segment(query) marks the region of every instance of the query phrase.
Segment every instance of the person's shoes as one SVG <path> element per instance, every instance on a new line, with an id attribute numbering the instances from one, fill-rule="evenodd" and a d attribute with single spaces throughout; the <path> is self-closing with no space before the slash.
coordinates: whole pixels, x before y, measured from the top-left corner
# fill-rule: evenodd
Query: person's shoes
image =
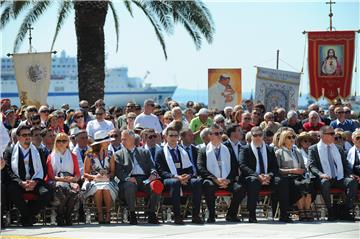
<path id="1" fill-rule="evenodd" d="M 237 223 L 242 221 L 238 218 L 239 217 L 234 216 L 226 216 L 226 221 L 228 222 L 232 222 Z"/>
<path id="2" fill-rule="evenodd" d="M 73 224 L 72 225 L 72 221 L 71 217 L 69 217 L 65 219 L 65 225 L 68 226 L 72 226 Z"/>
<path id="3" fill-rule="evenodd" d="M 134 212 L 130 212 L 130 220 L 129 221 L 130 225 L 137 225 L 138 224 L 137 219 L 136 213 Z"/>
<path id="4" fill-rule="evenodd" d="M 24 227 L 32 227 L 33 225 L 34 224 L 30 221 L 32 220 L 26 219 L 22 219 L 21 221 L 21 225 Z"/>
<path id="5" fill-rule="evenodd" d="M 192 223 L 200 225 L 204 224 L 203 220 L 197 215 L 195 216 L 194 214 L 192 217 Z"/>
<path id="6" fill-rule="evenodd" d="M 310 210 L 309 210 L 305 212 L 306 214 L 306 221 L 310 222 L 314 221 L 314 219 L 313 212 Z"/>
<path id="7" fill-rule="evenodd" d="M 149 213 L 148 219 L 148 223 L 151 224 L 159 224 L 159 222 L 155 213 L 151 212 L 153 213 Z"/>
<path id="8" fill-rule="evenodd" d="M 256 216 L 249 216 L 249 223 L 258 223 Z"/>
<path id="9" fill-rule="evenodd" d="M 293 221 L 289 216 L 282 216 L 279 218 L 279 222 L 290 223 L 294 222 Z"/>
<path id="10" fill-rule="evenodd" d="M 175 217 L 174 222 L 174 224 L 179 225 L 184 225 L 185 224 L 181 217 Z"/>
<path id="11" fill-rule="evenodd" d="M 342 219 L 345 221 L 354 222 L 355 220 L 355 219 L 354 215 L 349 212 L 346 212 Z"/>
<path id="12" fill-rule="evenodd" d="M 216 222 L 216 221 L 215 217 L 210 217 L 207 219 L 207 223 L 212 224 Z"/>
<path id="13" fill-rule="evenodd" d="M 336 221 L 336 218 L 333 212 L 332 208 L 331 208 L 329 209 L 328 210 L 328 217 L 327 221 L 332 222 Z"/>

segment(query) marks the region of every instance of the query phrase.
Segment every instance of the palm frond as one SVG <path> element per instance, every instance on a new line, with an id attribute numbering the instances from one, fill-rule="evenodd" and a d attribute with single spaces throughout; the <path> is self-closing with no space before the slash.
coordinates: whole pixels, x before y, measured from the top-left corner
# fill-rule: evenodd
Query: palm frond
<path id="1" fill-rule="evenodd" d="M 24 39 L 27 33 L 27 29 L 29 25 L 30 24 L 34 23 L 43 13 L 53 1 L 46 0 L 48 1 L 43 1 L 35 2 L 33 8 L 32 8 L 24 19 L 21 25 L 14 44 L 14 52 L 16 52 Z"/>
<path id="2" fill-rule="evenodd" d="M 59 8 L 57 22 L 55 33 L 52 41 L 51 50 L 52 51 L 56 40 L 59 33 L 63 24 L 67 17 L 69 13 L 73 8 L 73 1 L 63 1 L 60 6 Z"/>
<path id="3" fill-rule="evenodd" d="M 109 5 L 111 10 L 113 14 L 115 28 L 116 36 L 116 52 L 118 52 L 119 40 L 119 18 L 115 8 L 112 2 L 110 1 L 109 0 Z"/>
<path id="4" fill-rule="evenodd" d="M 172 10 L 171 5 L 167 4 L 166 5 L 166 1 L 148 1 L 150 2 L 145 2 L 148 4 L 152 11 L 156 12 L 157 17 L 158 15 L 159 20 L 162 25 L 163 29 L 169 34 L 172 34 L 173 32 L 174 27 L 172 15 Z"/>
<path id="5" fill-rule="evenodd" d="M 1 14 L 0 21 L 0 29 L 3 29 L 8 22 L 9 22 L 12 12 L 12 7 L 11 3 L 7 3 L 7 5 L 4 5 L 4 9 Z"/>
<path id="6" fill-rule="evenodd" d="M 131 3 L 129 0 L 125 0 L 123 1 L 126 8 L 129 12 L 132 18 L 133 16 L 133 15 Z"/>
<path id="7" fill-rule="evenodd" d="M 145 16 L 149 19 L 151 23 L 154 28 L 156 35 L 162 47 L 165 58 L 166 60 L 167 58 L 166 47 L 163 34 L 162 32 L 163 30 L 160 24 L 159 24 L 155 14 L 149 10 L 146 6 L 148 6 L 142 2 L 136 0 L 131 1 L 144 12 Z"/>
<path id="8" fill-rule="evenodd" d="M 31 3 L 31 1 L 27 0 L 25 1 L 13 1 L 13 7 L 12 9 L 14 18 L 16 19 L 16 17 L 20 14 L 22 10 L 24 10 L 25 7 Z"/>

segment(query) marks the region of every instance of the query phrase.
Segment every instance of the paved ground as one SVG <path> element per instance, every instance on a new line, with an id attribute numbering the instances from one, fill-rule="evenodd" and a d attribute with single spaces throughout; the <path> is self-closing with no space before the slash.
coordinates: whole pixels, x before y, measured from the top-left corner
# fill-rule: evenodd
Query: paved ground
<path id="1" fill-rule="evenodd" d="M 178 226 L 171 224 L 161 224 L 158 226 L 152 226 L 145 224 L 140 224 L 136 226 L 132 226 L 125 224 L 97 225 L 99 224 L 83 225 L 75 225 L 71 227 L 52 227 L 48 226 L 44 227 L 36 226 L 32 228 L 9 228 L 1 232 L 1 238 L 17 239 L 24 238 L 40 239 L 51 238 L 120 238 L 124 239 L 133 238 L 247 238 L 251 237 L 266 238 L 360 238 L 360 222 L 353 223 L 337 222 L 329 223 L 325 221 L 319 221 L 311 223 L 300 223 L 284 224 L 276 222 L 266 221 L 261 221 L 257 224 L 240 223 L 236 224 L 226 223 L 221 219 L 215 224 L 211 225 L 207 224 L 201 226 L 193 225 L 189 223 L 183 226 Z"/>

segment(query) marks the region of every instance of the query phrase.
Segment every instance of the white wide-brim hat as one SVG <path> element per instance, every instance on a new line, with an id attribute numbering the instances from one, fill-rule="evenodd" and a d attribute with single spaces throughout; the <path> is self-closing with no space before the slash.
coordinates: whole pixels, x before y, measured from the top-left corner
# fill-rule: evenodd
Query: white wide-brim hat
<path id="1" fill-rule="evenodd" d="M 116 140 L 112 138 L 111 139 L 109 135 L 108 136 L 108 132 L 104 130 L 100 130 L 100 131 L 95 132 L 94 137 L 94 141 L 91 145 L 91 146 L 102 143 L 106 142 L 110 142 Z"/>

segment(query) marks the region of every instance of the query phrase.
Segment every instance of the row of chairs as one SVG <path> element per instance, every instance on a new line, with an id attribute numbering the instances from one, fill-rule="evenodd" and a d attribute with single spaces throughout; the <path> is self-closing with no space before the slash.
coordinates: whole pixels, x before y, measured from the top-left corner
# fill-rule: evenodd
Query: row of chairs
<path id="1" fill-rule="evenodd" d="M 273 208 L 271 200 L 271 191 L 267 189 L 260 190 L 260 199 L 256 210 L 257 216 L 268 219 L 273 220 L 279 216 L 279 205 Z M 231 198 L 231 193 L 224 190 L 218 190 L 215 195 L 216 197 L 216 210 L 218 218 L 224 217 L 229 206 Z M 170 221 L 172 216 L 170 197 L 169 192 L 164 192 L 159 203 L 157 215 L 164 222 Z M 111 211 L 111 221 L 117 223 L 121 222 L 126 224 L 128 213 L 124 201 L 117 199 Z M 38 216 L 38 221 L 43 225 L 56 225 L 56 207 L 52 206 L 46 206 Z M 89 197 L 85 201 L 83 206 L 85 215 L 85 223 L 91 223 L 96 221 L 96 215 L 97 211 L 93 196 Z M 136 212 L 139 220 L 146 218 L 147 198 L 147 192 L 137 191 L 136 196 L 137 200 L 136 205 Z M 317 220 L 324 218 L 325 206 L 319 192 L 318 191 L 317 197 L 312 206 L 312 210 L 313 214 Z M 184 219 L 191 214 L 191 192 L 183 192 L 182 203 L 182 211 Z M 20 225 L 19 221 L 20 215 L 18 210 L 14 207 L 13 207 L 4 215 L 8 225 Z M 335 188 L 331 190 L 332 199 L 335 203 L 343 200 L 345 194 L 343 190 Z M 241 204 L 239 211 L 239 215 L 242 220 L 247 217 L 248 213 L 246 208 L 246 204 Z M 206 203 L 203 201 L 201 208 L 201 214 L 204 220 L 207 218 L 207 212 Z M 73 214 L 73 223 L 79 223 L 79 210 L 75 210 Z M 36 196 L 30 193 L 25 193 L 23 197 L 26 200 L 35 200 Z M 356 200 L 355 211 L 359 217 L 360 203 L 360 199 Z M 296 216 L 298 212 L 295 207 L 295 210 L 291 210 L 290 213 Z M 357 194 L 360 198 L 360 189 Z"/>

